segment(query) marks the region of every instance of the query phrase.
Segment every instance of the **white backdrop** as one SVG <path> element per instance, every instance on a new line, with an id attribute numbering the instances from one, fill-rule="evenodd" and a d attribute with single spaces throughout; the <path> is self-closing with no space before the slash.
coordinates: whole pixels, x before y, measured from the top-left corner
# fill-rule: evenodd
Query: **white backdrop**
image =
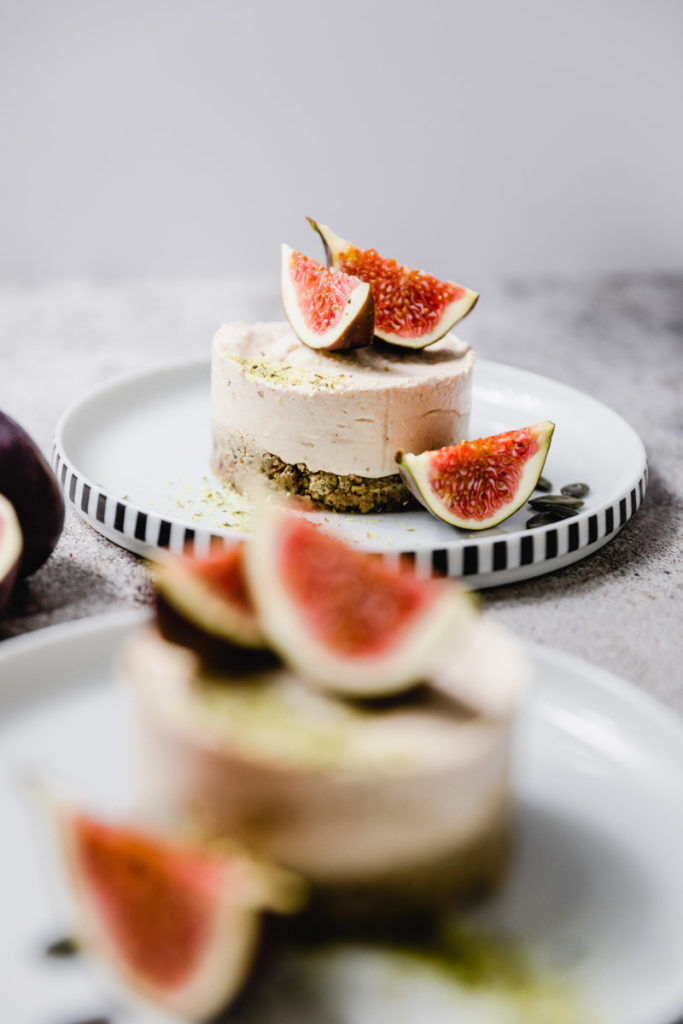
<path id="1" fill-rule="evenodd" d="M 46 276 L 237 273 L 276 277 L 282 239 L 315 255 L 321 250 L 302 217 L 309 213 L 359 244 L 481 289 L 494 275 L 683 266 L 683 3 L 661 0 L 482 0 L 478 2 L 275 0 L 0 0 L 0 278 L 21 279 Z"/>

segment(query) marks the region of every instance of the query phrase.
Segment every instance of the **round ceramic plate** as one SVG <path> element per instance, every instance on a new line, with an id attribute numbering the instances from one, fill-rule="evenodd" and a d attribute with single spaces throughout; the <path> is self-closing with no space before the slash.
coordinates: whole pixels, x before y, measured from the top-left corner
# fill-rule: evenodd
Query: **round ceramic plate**
<path id="1" fill-rule="evenodd" d="M 466 915 L 467 933 L 493 942 L 502 937 L 533 963 L 537 984 L 529 986 L 522 1001 L 484 971 L 474 986 L 418 957 L 367 946 L 338 945 L 313 955 L 291 954 L 286 966 L 258 983 L 230 1017 L 231 1024 L 363 1024 L 380 1020 L 400 1024 L 481 1024 L 673 1024 L 683 1007 L 683 728 L 680 722 L 646 695 L 598 669 L 546 647 L 529 646 L 537 682 L 520 723 L 514 755 L 514 783 L 519 836 L 511 873 L 500 893 Z M 122 693 L 112 680 L 112 665 L 121 641 L 142 619 L 130 613 L 81 621 L 2 643 L 0 650 L 0 824 L 2 835 L 0 944 L 2 1020 L 18 1024 L 61 1024 L 105 1016 L 114 1024 L 138 1024 L 143 1018 L 114 1004 L 81 960 L 57 961 L 40 954 L 65 928 L 50 887 L 39 809 L 32 805 L 23 782 L 30 776 L 61 784 L 103 814 L 124 813 L 130 796 L 125 774 L 129 719 Z"/>
<path id="2" fill-rule="evenodd" d="M 482 360 L 476 366 L 470 436 L 481 437 L 551 418 L 557 424 L 544 474 L 556 487 L 582 480 L 592 489 L 584 507 L 575 518 L 527 531 L 525 524 L 532 513 L 527 505 L 495 529 L 471 533 L 452 528 L 425 511 L 378 515 L 315 515 L 362 547 L 394 558 L 402 554 L 414 560 L 417 570 L 465 577 L 478 588 L 519 580 L 558 569 L 588 555 L 611 539 L 641 505 L 646 485 L 646 458 L 641 440 L 621 417 L 594 399 L 554 381 L 521 370 Z M 199 554 L 207 551 L 212 540 L 242 536 L 249 509 L 225 496 L 208 469 L 210 447 L 209 362 L 195 360 L 122 377 L 90 393 L 65 412 L 56 429 L 53 464 L 67 496 L 81 516 L 104 536 L 135 553 L 149 555 L 158 547 L 179 550 L 191 542 Z"/>

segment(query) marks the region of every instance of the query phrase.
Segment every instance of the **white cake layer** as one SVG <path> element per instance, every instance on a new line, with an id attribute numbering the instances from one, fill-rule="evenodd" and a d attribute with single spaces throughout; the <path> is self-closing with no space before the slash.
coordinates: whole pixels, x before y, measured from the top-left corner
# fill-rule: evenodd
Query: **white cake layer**
<path id="1" fill-rule="evenodd" d="M 515 710 L 500 718 L 468 713 L 434 693 L 427 701 L 368 711 L 311 688 L 285 668 L 247 680 L 211 679 L 190 651 L 167 642 L 149 627 L 130 639 L 120 665 L 136 704 L 141 760 L 138 773 L 140 796 L 146 809 L 175 822 L 182 821 L 240 839 L 261 854 L 319 881 L 358 879 L 429 863 L 474 847 L 504 829 L 510 812 L 509 752 Z"/>
<path id="2" fill-rule="evenodd" d="M 212 365 L 212 410 L 214 439 L 220 452 L 221 442 L 238 439 L 245 448 L 274 454 L 287 464 L 304 463 L 312 472 L 327 471 L 343 476 L 382 477 L 396 472 L 395 457 L 397 450 L 420 452 L 458 442 L 466 436 L 469 419 L 474 351 L 452 333 L 425 350 L 391 350 L 374 346 L 345 353 L 315 351 L 300 343 L 287 323 L 258 323 L 250 325 L 238 322 L 224 325 L 214 337 Z"/>

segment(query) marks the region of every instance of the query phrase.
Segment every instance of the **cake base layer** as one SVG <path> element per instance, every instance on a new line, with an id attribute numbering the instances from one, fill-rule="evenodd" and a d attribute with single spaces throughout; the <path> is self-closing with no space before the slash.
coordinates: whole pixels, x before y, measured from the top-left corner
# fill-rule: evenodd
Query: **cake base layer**
<path id="1" fill-rule="evenodd" d="M 302 917 L 302 926 L 305 931 L 333 928 L 336 935 L 355 934 L 382 936 L 387 930 L 395 937 L 397 927 L 432 920 L 459 907 L 470 906 L 494 892 L 504 881 L 510 864 L 513 835 L 509 798 L 506 797 L 488 828 L 472 839 L 470 843 L 411 867 L 394 870 L 390 867 L 383 873 L 360 882 L 312 886 Z"/>
<path id="2" fill-rule="evenodd" d="M 222 483 L 238 488 L 241 492 L 249 492 L 250 486 L 265 482 L 276 490 L 308 499 L 316 506 L 335 512 L 382 513 L 401 511 L 418 508 L 418 504 L 397 473 L 375 478 L 355 474 L 341 475 L 323 470 L 312 472 L 305 463 L 288 464 L 273 453 L 248 450 L 239 437 L 224 438 L 219 441 L 215 440 L 211 468 Z"/>

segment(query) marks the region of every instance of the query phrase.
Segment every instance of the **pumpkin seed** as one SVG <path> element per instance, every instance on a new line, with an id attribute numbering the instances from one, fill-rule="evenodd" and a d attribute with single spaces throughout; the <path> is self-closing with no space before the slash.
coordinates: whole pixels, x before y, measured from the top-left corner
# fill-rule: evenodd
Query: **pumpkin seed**
<path id="1" fill-rule="evenodd" d="M 81 1019 L 73 1023 L 75 1024 L 112 1024 L 110 1017 L 100 1016 L 95 1017 L 90 1017 L 86 1019 Z"/>
<path id="2" fill-rule="evenodd" d="M 66 936 L 58 939 L 51 942 L 46 946 L 44 951 L 46 955 L 50 957 L 61 958 L 76 956 L 80 951 L 78 943 L 71 937 Z"/>
<path id="3" fill-rule="evenodd" d="M 583 501 L 574 497 L 550 494 L 531 499 L 529 503 L 534 509 L 547 509 L 556 507 L 562 507 L 570 509 L 578 509 L 585 505 Z"/>
<path id="4" fill-rule="evenodd" d="M 535 511 L 542 512 L 550 512 L 558 518 L 569 518 L 577 515 L 579 510 L 577 507 L 556 503 L 543 504 L 540 498 L 537 504 L 536 500 L 531 504 Z M 581 501 L 579 505 L 583 504 Z"/>
<path id="5" fill-rule="evenodd" d="M 558 522 L 561 517 L 557 515 L 554 511 L 543 511 L 537 513 L 526 521 L 526 528 L 530 529 Z"/>
<path id="6" fill-rule="evenodd" d="M 535 489 L 542 492 L 548 492 L 552 491 L 553 486 L 551 482 L 546 478 L 544 476 L 540 476 L 537 482 Z"/>
<path id="7" fill-rule="evenodd" d="M 565 485 L 561 488 L 561 495 L 577 498 L 583 498 L 588 494 L 590 489 L 588 485 L 584 483 L 579 482 Z"/>

